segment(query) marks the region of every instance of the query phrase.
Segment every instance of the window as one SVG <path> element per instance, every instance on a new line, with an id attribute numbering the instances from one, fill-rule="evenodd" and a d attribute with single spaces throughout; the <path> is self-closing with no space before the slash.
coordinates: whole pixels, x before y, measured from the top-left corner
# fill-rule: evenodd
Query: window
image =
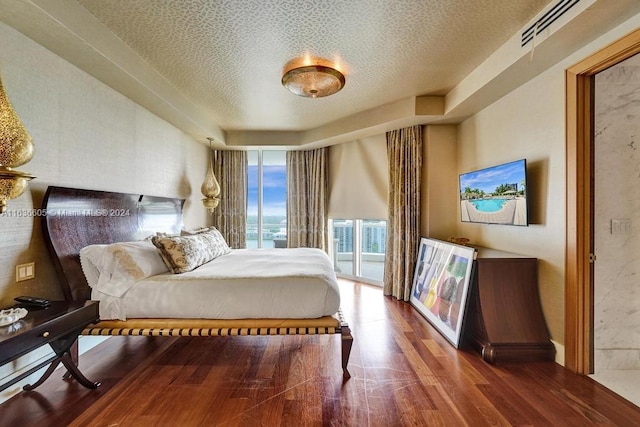
<path id="1" fill-rule="evenodd" d="M 384 275 L 384 266 L 386 246 L 386 221 L 376 220 L 350 219 L 331 219 L 330 224 L 330 233 L 333 237 L 332 254 L 337 275 L 357 279 L 376 284 L 382 284 Z"/>
<path id="2" fill-rule="evenodd" d="M 247 248 L 268 248 L 276 246 L 280 247 L 286 240 L 286 151 L 277 151 L 258 150 L 254 151 L 248 151 L 247 184 Z"/>

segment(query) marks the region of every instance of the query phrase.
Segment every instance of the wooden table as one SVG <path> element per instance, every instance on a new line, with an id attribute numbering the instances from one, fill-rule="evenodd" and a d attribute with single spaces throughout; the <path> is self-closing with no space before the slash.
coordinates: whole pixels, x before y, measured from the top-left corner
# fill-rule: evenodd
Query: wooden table
<path id="1" fill-rule="evenodd" d="M 9 326 L 0 327 L 0 366 L 1 366 L 48 343 L 56 355 L 41 364 L 0 387 L 0 391 L 14 384 L 47 364 L 51 364 L 43 375 L 34 385 L 25 385 L 24 390 L 32 390 L 44 382 L 53 372 L 61 361 L 67 369 L 67 376 L 73 377 L 82 385 L 91 389 L 97 388 L 101 383 L 89 381 L 79 370 L 71 355 L 71 349 L 80 334 L 87 325 L 99 321 L 98 302 L 94 301 L 55 301 L 48 307 L 44 308 L 28 307 L 24 306 L 29 312 L 26 317 Z"/>

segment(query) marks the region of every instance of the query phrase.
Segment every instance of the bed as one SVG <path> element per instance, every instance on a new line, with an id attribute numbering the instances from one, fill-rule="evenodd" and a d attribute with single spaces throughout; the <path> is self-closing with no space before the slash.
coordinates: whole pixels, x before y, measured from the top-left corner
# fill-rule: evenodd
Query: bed
<path id="1" fill-rule="evenodd" d="M 216 299 L 229 298 L 218 303 L 197 307 L 198 298 L 185 299 L 181 308 L 156 301 L 148 303 L 150 296 L 137 289 L 163 287 L 164 293 L 173 286 L 177 277 L 180 286 L 203 287 L 206 269 L 222 274 L 222 281 L 203 291 L 208 299 L 226 285 L 233 286 L 248 269 L 237 267 L 243 265 L 259 265 L 255 258 L 241 258 L 248 255 L 266 258 L 271 250 L 278 266 L 285 262 L 289 253 L 296 253 L 295 249 L 248 250 L 233 250 L 191 271 L 179 274 L 168 272 L 146 276 L 124 292 L 124 296 L 118 296 L 122 289 L 101 296 L 101 321 L 84 329 L 82 335 L 192 336 L 336 334 L 341 336 L 342 367 L 345 378 L 350 377 L 347 367 L 353 340 L 350 329 L 329 290 L 320 290 L 308 300 L 326 299 L 320 305 L 299 309 L 299 305 L 278 303 L 275 297 L 269 300 L 269 294 L 255 294 L 263 281 L 281 282 L 285 293 L 295 290 L 299 280 L 313 281 L 327 271 L 303 273 L 305 263 L 310 266 L 312 250 L 300 247 L 296 273 L 279 280 L 274 277 L 262 278 L 251 272 L 249 277 L 253 282 L 234 287 L 245 291 L 244 297 L 233 297 L 218 293 Z M 80 250 L 98 246 L 119 247 L 127 242 L 140 242 L 159 233 L 179 234 L 183 227 L 182 212 L 184 199 L 49 186 L 43 200 L 43 233 L 66 300 L 94 300 L 98 292 L 94 283 L 93 290 L 88 281 L 94 280 L 91 273 L 87 274 L 86 253 L 80 261 Z M 156 310 L 150 316 L 134 309 L 141 304 L 130 303 L 129 297 Z M 241 303 L 231 304 L 232 299 L 244 298 Z M 280 311 L 271 311 L 272 306 L 280 306 Z M 170 295 L 165 301 L 176 301 Z"/>

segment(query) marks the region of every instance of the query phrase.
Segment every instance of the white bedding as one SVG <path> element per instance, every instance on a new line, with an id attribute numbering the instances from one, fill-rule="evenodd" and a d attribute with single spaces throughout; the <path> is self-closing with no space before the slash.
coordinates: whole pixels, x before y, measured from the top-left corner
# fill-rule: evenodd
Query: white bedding
<path id="1" fill-rule="evenodd" d="M 92 299 L 100 301 L 100 319 L 155 318 L 201 318 L 224 319 L 261 318 L 315 318 L 336 313 L 340 305 L 340 295 L 333 267 L 327 254 L 318 249 L 305 248 L 279 249 L 238 249 L 217 258 L 189 272 L 180 274 L 164 273 L 145 278 L 128 287 L 120 297 L 104 293 L 113 287 L 108 284 L 92 287 Z"/>

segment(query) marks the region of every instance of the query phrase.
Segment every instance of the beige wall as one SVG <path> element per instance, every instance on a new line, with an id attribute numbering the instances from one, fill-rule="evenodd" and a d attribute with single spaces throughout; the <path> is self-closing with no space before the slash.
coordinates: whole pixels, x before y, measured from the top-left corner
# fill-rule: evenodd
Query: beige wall
<path id="1" fill-rule="evenodd" d="M 207 147 L 194 141 L 182 132 L 4 24 L 0 23 L 0 75 L 12 104 L 34 140 L 36 152 L 33 160 L 17 169 L 34 174 L 36 178 L 22 197 L 9 202 L 9 211 L 23 212 L 40 207 L 47 185 L 55 185 L 186 198 L 185 226 L 203 225 L 208 219 L 200 204 L 199 186 L 206 172 Z M 16 295 L 29 294 L 52 298 L 61 298 L 54 271 L 42 239 L 40 218 L 0 217 L 0 307 L 9 306 Z M 15 264 L 32 261 L 36 262 L 36 279 L 15 283 Z"/>
<path id="2" fill-rule="evenodd" d="M 457 217 L 455 213 L 458 202 L 458 178 L 456 164 L 457 160 L 456 125 L 426 125 L 423 132 L 423 162 L 421 188 L 422 199 L 421 204 L 421 236 L 433 238 L 445 241 L 456 236 Z"/>
<path id="3" fill-rule="evenodd" d="M 565 190 L 565 69 L 628 33 L 640 25 L 640 20 L 637 16 L 578 51 L 465 121 L 458 126 L 458 146 L 457 167 L 459 173 L 523 158 L 528 159 L 528 186 L 531 214 L 529 227 L 519 227 L 458 223 L 458 235 L 470 238 L 472 242 L 480 245 L 537 257 L 539 261 L 539 284 L 540 296 L 547 323 L 554 341 L 559 347 L 558 361 L 563 362 L 564 320 Z"/>
<path id="4" fill-rule="evenodd" d="M 562 67 L 555 67 L 519 88 L 461 124 L 458 130 L 458 172 L 462 173 L 523 158 L 527 159 L 530 223 L 528 227 L 459 223 L 458 234 L 471 240 L 475 244 L 539 258 L 539 287 L 544 313 L 553 339 L 560 342 L 564 341 L 564 287 L 565 199 L 564 173 L 565 167 L 564 134 L 564 76 Z M 456 209 L 459 217 L 459 207 L 456 203 Z"/>

